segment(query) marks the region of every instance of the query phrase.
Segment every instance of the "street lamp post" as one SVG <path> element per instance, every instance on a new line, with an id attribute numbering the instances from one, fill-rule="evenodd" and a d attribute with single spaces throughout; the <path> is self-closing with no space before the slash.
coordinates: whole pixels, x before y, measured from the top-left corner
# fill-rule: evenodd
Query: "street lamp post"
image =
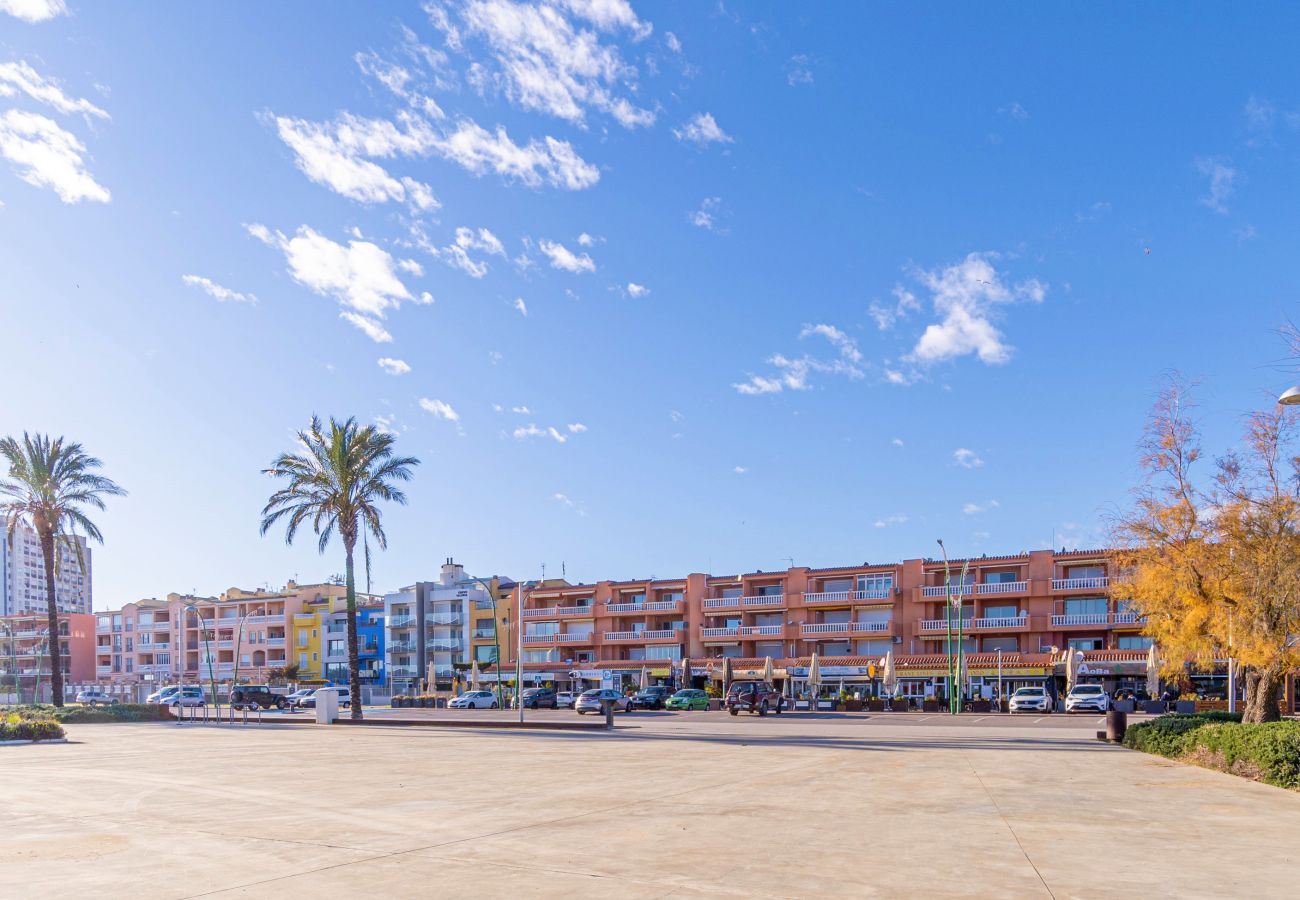
<path id="1" fill-rule="evenodd" d="M 937 542 L 941 549 L 944 566 L 944 577 L 946 620 L 946 648 L 948 660 L 948 685 L 950 714 L 957 714 L 960 710 L 960 699 L 956 679 L 960 676 L 964 655 L 960 643 L 962 639 L 962 624 L 961 619 L 962 589 L 957 590 L 956 601 L 958 606 L 957 617 L 957 635 L 959 645 L 955 672 L 952 639 L 952 627 L 954 598 L 951 589 L 950 566 L 943 540 L 938 538 Z M 960 578 L 963 589 L 969 564 L 968 560 L 963 562 Z"/>
<path id="2" fill-rule="evenodd" d="M 210 632 L 205 628 L 202 613 L 194 602 L 186 602 L 182 605 L 185 609 L 194 611 L 198 620 L 200 632 L 203 638 L 209 673 L 209 677 L 214 707 L 216 708 L 218 722 L 220 718 L 220 712 L 215 675 L 214 659 L 211 654 L 211 641 Z M 183 690 L 178 695 L 178 702 L 183 703 Z"/>
<path id="3" fill-rule="evenodd" d="M 1300 386 L 1292 386 L 1283 392 L 1279 397 L 1277 402 L 1282 405 L 1300 405 Z"/>
<path id="4" fill-rule="evenodd" d="M 498 706 L 504 709 L 504 699 L 501 678 L 501 662 L 499 628 L 499 624 L 495 593 L 487 582 L 482 579 L 467 575 L 468 582 L 480 584 L 487 593 L 491 604 L 493 623 L 493 633 L 496 674 Z"/>

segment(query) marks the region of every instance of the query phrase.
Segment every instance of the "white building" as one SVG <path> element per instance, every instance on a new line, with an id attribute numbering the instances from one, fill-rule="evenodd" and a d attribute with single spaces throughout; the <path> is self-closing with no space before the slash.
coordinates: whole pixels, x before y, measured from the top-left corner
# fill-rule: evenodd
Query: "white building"
<path id="1" fill-rule="evenodd" d="M 385 636 L 385 661 L 389 682 L 395 692 L 416 693 L 419 683 L 431 676 L 438 687 L 447 689 L 456 673 L 456 666 L 471 662 L 472 607 L 476 604 L 490 605 L 491 597 L 482 584 L 465 575 L 463 567 L 449 558 L 442 567 L 438 581 L 422 582 L 385 595 L 384 608 L 387 632 Z"/>
<path id="2" fill-rule="evenodd" d="M 33 612 L 46 613 L 46 593 L 44 560 L 36 531 L 21 527 L 14 532 L 12 549 L 0 530 L 0 615 L 21 615 Z M 75 548 L 62 541 L 55 545 L 59 558 L 56 565 L 55 586 L 58 611 L 68 613 L 90 613 L 92 609 L 92 553 L 83 536 L 75 537 Z"/>

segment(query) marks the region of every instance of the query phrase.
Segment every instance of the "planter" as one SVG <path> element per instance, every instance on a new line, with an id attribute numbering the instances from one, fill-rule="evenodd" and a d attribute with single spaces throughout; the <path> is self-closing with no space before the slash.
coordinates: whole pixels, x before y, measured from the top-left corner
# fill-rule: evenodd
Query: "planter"
<path id="1" fill-rule="evenodd" d="M 390 708 L 401 708 L 403 704 L 401 700 L 395 699 L 390 699 Z"/>
<path id="2" fill-rule="evenodd" d="M 859 712 L 863 710 L 864 705 L 863 701 L 851 699 L 844 701 L 844 710 L 850 712 Z"/>
<path id="3" fill-rule="evenodd" d="M 1116 700 L 1113 704 L 1113 709 L 1118 712 L 1132 713 L 1135 712 L 1136 705 L 1134 700 Z"/>
<path id="4" fill-rule="evenodd" d="M 1180 714 L 1193 714 L 1196 710 L 1196 701 L 1184 701 L 1180 700 L 1175 702 L 1175 711 Z"/>
<path id="5" fill-rule="evenodd" d="M 871 712 L 881 712 L 885 711 L 885 701 L 882 699 L 871 699 L 867 701 L 867 709 Z"/>
<path id="6" fill-rule="evenodd" d="M 1155 700 L 1142 701 L 1142 709 L 1146 714 L 1159 715 L 1166 712 L 1166 702 Z"/>
<path id="7" fill-rule="evenodd" d="M 817 709 L 822 710 L 836 710 L 838 707 L 838 701 L 832 700 L 819 700 L 817 703 Z"/>
<path id="8" fill-rule="evenodd" d="M 992 705 L 991 701 L 985 700 L 977 700 L 970 703 L 971 711 L 975 713 L 988 713 L 992 711 Z"/>
<path id="9" fill-rule="evenodd" d="M 927 712 L 936 713 L 940 711 L 940 701 L 936 699 L 927 699 L 922 700 L 922 711 Z"/>

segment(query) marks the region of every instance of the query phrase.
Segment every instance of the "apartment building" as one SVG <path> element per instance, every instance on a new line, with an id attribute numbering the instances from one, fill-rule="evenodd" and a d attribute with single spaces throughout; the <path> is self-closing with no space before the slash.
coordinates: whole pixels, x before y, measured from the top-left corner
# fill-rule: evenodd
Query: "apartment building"
<path id="1" fill-rule="evenodd" d="M 1048 677 L 1059 652 L 1070 647 L 1092 655 L 1098 673 L 1139 676 L 1149 639 L 1141 634 L 1143 623 L 1124 602 L 1110 597 L 1111 555 L 1108 551 L 1043 551 L 951 561 L 948 570 L 953 582 L 946 587 L 943 561 L 928 559 L 822 568 L 797 567 L 724 576 L 695 573 L 679 579 L 599 582 L 580 585 L 517 586 L 512 603 L 521 610 L 523 663 L 527 682 L 546 681 L 583 686 L 610 680 L 610 673 L 638 673 L 642 667 L 661 678 L 673 672 L 680 659 L 692 659 L 692 677 L 706 676 L 727 656 L 741 671 L 771 657 L 791 678 L 806 674 L 809 659 L 816 653 L 824 674 L 853 681 L 868 680 L 870 667 L 892 650 L 902 669 L 911 667 L 915 680 L 939 678 L 948 627 L 944 612 L 947 594 L 961 595 L 961 643 L 973 663 L 1017 668 L 1023 676 Z M 517 635 L 512 631 L 508 658 L 513 662 Z"/>
<path id="2" fill-rule="evenodd" d="M 49 653 L 49 628 L 46 613 L 42 612 L 0 617 L 0 693 L 7 693 L 16 681 L 23 696 L 29 700 L 37 686 L 48 684 L 52 671 Z M 89 681 L 93 677 L 94 657 L 94 616 L 81 613 L 63 613 L 58 616 L 58 635 L 63 673 L 67 682 Z"/>
<path id="3" fill-rule="evenodd" d="M 12 549 L 6 540 L 0 539 L 0 616 L 21 615 L 32 612 L 42 613 L 46 612 L 46 586 L 43 554 L 36 531 L 20 526 L 14 532 Z M 92 580 L 92 553 L 84 537 L 71 538 L 72 544 L 61 541 L 55 546 L 60 558 L 56 566 L 55 587 L 57 610 L 61 612 L 87 614 L 91 612 L 93 603 Z"/>
<path id="4" fill-rule="evenodd" d="M 463 673 L 477 659 L 485 678 L 495 680 L 495 672 L 489 673 L 494 653 L 494 605 L 502 643 L 502 657 L 506 656 L 506 629 L 509 625 L 510 603 L 517 586 L 511 579 L 498 576 L 480 579 L 466 574 L 463 566 L 448 558 L 442 566 L 437 581 L 419 582 L 384 596 L 387 675 L 393 691 L 408 692 L 418 691 L 421 684 L 430 681 L 439 689 L 448 689 L 458 672 Z"/>
<path id="5" fill-rule="evenodd" d="M 301 610 L 292 616 L 293 641 L 290 664 L 298 666 L 297 682 L 321 681 L 339 684 L 349 683 L 347 639 L 346 596 L 330 594 L 305 601 Z M 384 610 L 383 599 L 379 595 L 357 594 L 357 627 L 360 677 L 365 684 L 381 685 L 386 683 Z"/>

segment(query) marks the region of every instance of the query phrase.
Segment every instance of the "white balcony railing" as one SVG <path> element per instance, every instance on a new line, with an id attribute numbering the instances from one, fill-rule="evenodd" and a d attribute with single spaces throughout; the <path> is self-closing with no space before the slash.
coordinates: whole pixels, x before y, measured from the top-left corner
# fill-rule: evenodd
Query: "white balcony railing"
<path id="1" fill-rule="evenodd" d="M 434 625 L 449 625 L 460 624 L 462 618 L 457 614 L 450 614 L 443 613 L 439 614 L 426 614 L 425 619 L 426 623 Z"/>
<path id="2" fill-rule="evenodd" d="M 781 606 L 785 604 L 785 594 L 767 594 L 765 595 L 756 595 L 744 596 L 740 598 L 742 606 L 752 607 L 775 606 Z"/>
<path id="3" fill-rule="evenodd" d="M 1113 613 L 1112 620 L 1115 625 L 1128 625 L 1145 623 L 1146 618 L 1134 612 Z"/>
<path id="4" fill-rule="evenodd" d="M 556 643 L 561 644 L 589 644 L 593 641 L 592 631 L 574 633 L 560 634 L 556 636 Z"/>
<path id="5" fill-rule="evenodd" d="M 733 627 L 707 627 L 701 628 L 701 636 L 703 639 L 739 637 L 739 626 Z"/>
<path id="6" fill-rule="evenodd" d="M 740 607 L 742 598 L 740 596 L 730 597 L 708 598 L 703 599 L 701 604 L 703 609 L 729 608 Z"/>
<path id="7" fill-rule="evenodd" d="M 858 621 L 852 623 L 852 630 L 856 633 L 886 633 L 890 631 L 892 623 L 889 621 Z"/>
<path id="8" fill-rule="evenodd" d="M 1052 590 L 1056 591 L 1079 590 L 1104 590 L 1108 588 L 1110 580 L 1108 576 L 1095 576 L 1093 577 L 1052 579 Z"/>
<path id="9" fill-rule="evenodd" d="M 1086 625 L 1104 625 L 1108 623 L 1109 614 L 1103 613 L 1085 614 L 1052 615 L 1052 625 L 1056 627 Z"/>
<path id="10" fill-rule="evenodd" d="M 525 634 L 523 637 L 524 644 L 534 644 L 555 643 L 559 634 L 551 633 L 549 634 Z"/>
<path id="11" fill-rule="evenodd" d="M 922 588 L 922 595 L 925 597 L 944 597 L 949 589 L 954 596 L 960 593 L 966 596 L 971 595 L 974 587 L 974 582 L 966 582 L 964 583 L 953 583 L 946 588 L 942 585 L 936 586 L 926 586 Z"/>
<path id="12" fill-rule="evenodd" d="M 286 639 L 282 637 L 278 638 L 268 638 L 266 642 L 268 647 L 277 648 L 284 648 L 286 645 Z"/>
<path id="13" fill-rule="evenodd" d="M 1016 593 L 1021 593 L 1027 590 L 1028 581 L 1026 581 L 976 583 L 974 592 L 978 595 Z"/>
<path id="14" fill-rule="evenodd" d="M 633 631 L 625 631 L 621 632 L 604 632 L 604 640 L 609 641 L 634 640 L 640 639 L 641 633 Z"/>
<path id="15" fill-rule="evenodd" d="M 744 626 L 740 627 L 739 632 L 741 637 L 760 636 L 775 636 L 779 637 L 784 636 L 784 625 L 758 625 L 756 626 Z"/>
<path id="16" fill-rule="evenodd" d="M 558 606 L 548 608 L 526 608 L 522 611 L 524 619 L 541 618 L 550 617 L 560 615 Z"/>
<path id="17" fill-rule="evenodd" d="M 975 630 L 995 629 L 1028 628 L 1028 616 L 1005 616 L 1003 617 L 985 617 L 975 618 L 970 621 Z"/>
<path id="18" fill-rule="evenodd" d="M 835 592 L 811 592 L 803 594 L 804 605 L 844 604 L 858 599 L 862 599 L 863 591 L 839 591 Z"/>
<path id="19" fill-rule="evenodd" d="M 436 638 L 426 641 L 426 649 L 434 651 L 453 651 L 461 648 L 462 644 L 458 641 L 442 638 Z M 526 643 L 533 639 L 529 636 L 525 636 Z"/>
<path id="20" fill-rule="evenodd" d="M 933 620 L 920 620 L 920 630 L 924 632 L 945 631 L 949 624 L 947 620 L 943 619 L 937 619 Z"/>
<path id="21" fill-rule="evenodd" d="M 388 623 L 390 628 L 408 628 L 412 626 L 416 617 L 409 615 L 390 616 Z"/>
<path id="22" fill-rule="evenodd" d="M 155 622 L 152 627 L 154 631 L 166 631 L 170 630 L 170 622 L 166 621 Z"/>
<path id="23" fill-rule="evenodd" d="M 805 635 L 816 634 L 848 634 L 852 629 L 852 623 L 847 622 L 841 623 L 815 623 L 803 624 L 801 627 L 801 633 Z"/>
<path id="24" fill-rule="evenodd" d="M 96 674 L 102 676 L 111 674 L 113 670 L 111 665 L 106 666 L 96 666 Z"/>
<path id="25" fill-rule="evenodd" d="M 671 629 L 662 629 L 658 630 L 647 630 L 640 633 L 644 640 L 666 640 L 675 638 L 679 635 L 678 631 Z"/>

